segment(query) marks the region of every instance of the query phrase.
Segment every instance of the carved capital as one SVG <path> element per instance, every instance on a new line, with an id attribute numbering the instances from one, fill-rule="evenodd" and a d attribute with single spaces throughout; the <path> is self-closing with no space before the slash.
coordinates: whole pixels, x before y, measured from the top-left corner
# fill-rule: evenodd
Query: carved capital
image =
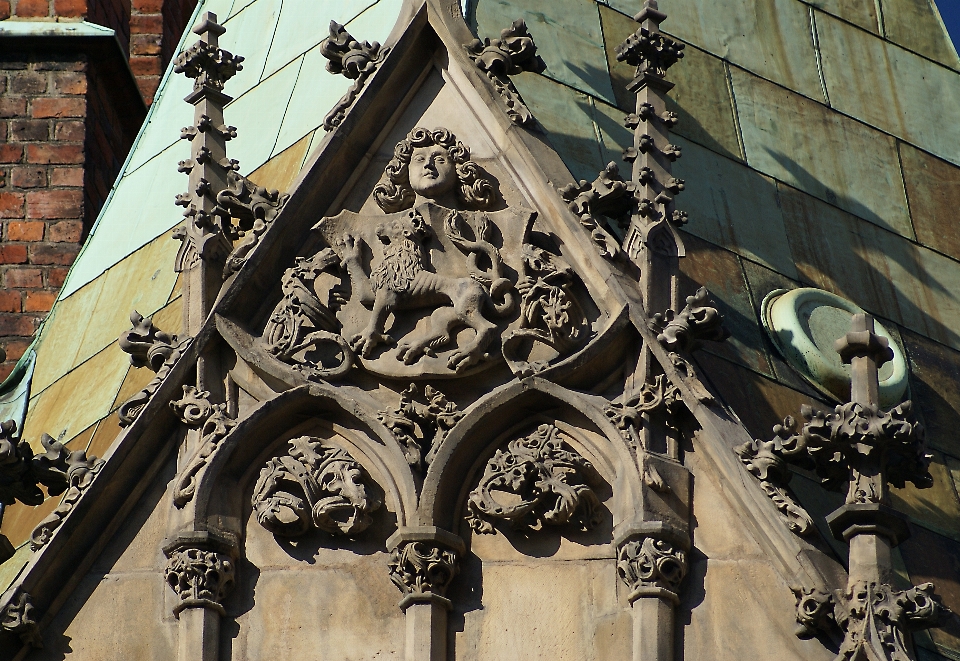
<path id="1" fill-rule="evenodd" d="M 252 503 L 257 520 L 263 527 L 279 536 L 296 537 L 316 528 L 337 536 L 355 536 L 367 529 L 373 521 L 371 514 L 381 506 L 380 500 L 371 495 L 365 480 L 365 472 L 347 451 L 334 446 L 326 445 L 318 438 L 303 436 L 290 441 L 287 454 L 269 460 L 262 470 L 253 492 Z"/>
<path id="2" fill-rule="evenodd" d="M 43 645 L 37 621 L 37 615 L 30 595 L 19 588 L 9 603 L 0 614 L 0 628 L 11 633 L 18 635 L 23 643 L 34 648 L 41 649 Z"/>
<path id="3" fill-rule="evenodd" d="M 601 511 L 599 499 L 586 482 L 588 472 L 593 470 L 589 462 L 564 444 L 556 427 L 548 424 L 542 424 L 531 434 L 509 442 L 506 449 L 498 450 L 487 463 L 479 484 L 467 497 L 467 522 L 476 533 L 495 533 L 493 521 L 504 521 L 515 527 L 527 526 L 575 524 L 579 529 L 590 529 L 599 524 Z M 509 494 L 505 502 L 498 494 Z"/>
<path id="4" fill-rule="evenodd" d="M 406 595 L 401 602 L 401 608 L 416 602 L 437 602 L 449 608 L 451 603 L 445 597 L 447 589 L 459 570 L 458 552 L 447 546 L 433 541 L 411 541 L 403 542 L 391 552 L 389 563 L 391 581 Z"/>
<path id="5" fill-rule="evenodd" d="M 235 563 L 229 555 L 212 550 L 184 547 L 169 552 L 169 558 L 165 573 L 167 583 L 180 599 L 180 603 L 173 609 L 176 616 L 185 608 L 210 608 L 224 614 L 222 602 L 235 584 Z"/>
<path id="6" fill-rule="evenodd" d="M 617 549 L 617 573 L 629 590 L 628 599 L 632 604 L 636 599 L 643 597 L 659 597 L 675 604 L 679 602 L 679 594 L 680 585 L 688 570 L 687 551 L 690 543 L 668 529 L 645 532 L 641 530 L 619 541 Z"/>

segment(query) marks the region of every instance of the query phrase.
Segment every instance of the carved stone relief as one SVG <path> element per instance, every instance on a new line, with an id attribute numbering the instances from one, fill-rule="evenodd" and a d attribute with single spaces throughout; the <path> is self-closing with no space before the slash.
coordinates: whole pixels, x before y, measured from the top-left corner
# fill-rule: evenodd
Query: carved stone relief
<path id="1" fill-rule="evenodd" d="M 524 71 L 540 73 L 546 66 L 536 52 L 537 48 L 523 19 L 518 19 L 508 28 L 502 30 L 499 39 L 476 39 L 464 47 L 478 69 L 485 74 L 503 100 L 509 117 L 515 124 L 527 126 L 534 124 L 533 115 L 525 105 L 516 89 L 508 77 Z"/>
<path id="2" fill-rule="evenodd" d="M 14 597 L 3 610 L 0 614 L 0 628 L 18 635 L 24 644 L 34 648 L 41 649 L 43 645 L 37 621 L 37 617 L 30 594 L 18 589 Z"/>
<path id="3" fill-rule="evenodd" d="M 165 571 L 166 582 L 177 595 L 180 602 L 174 609 L 175 615 L 187 608 L 198 607 L 211 608 L 223 614 L 222 602 L 234 586 L 235 578 L 235 563 L 228 555 L 209 550 L 197 548 L 181 548 L 171 552 Z"/>
<path id="4" fill-rule="evenodd" d="M 390 577 L 394 584 L 406 595 L 422 596 L 433 595 L 443 598 L 450 584 L 459 571 L 458 555 L 454 550 L 429 542 L 416 541 L 406 543 L 393 550 L 389 561 Z"/>
<path id="5" fill-rule="evenodd" d="M 372 196 L 386 215 L 345 212 L 321 220 L 316 227 L 326 245 L 311 256 L 298 258 L 282 279 L 283 298 L 275 307 L 258 342 L 262 349 L 312 379 L 343 377 L 354 365 L 385 378 L 447 378 L 474 373 L 506 360 L 514 370 L 528 375 L 577 350 L 592 333 L 572 287 L 577 276 L 562 259 L 530 244 L 528 237 L 536 214 L 519 206 L 491 212 L 498 199 L 492 180 L 470 157 L 469 149 L 446 129 L 414 128 L 399 144 Z"/>
<path id="6" fill-rule="evenodd" d="M 559 429 L 552 425 L 542 424 L 532 434 L 508 442 L 506 450 L 498 450 L 486 465 L 478 486 L 469 494 L 467 502 L 467 522 L 476 533 L 495 533 L 493 521 L 506 521 L 513 527 L 574 524 L 581 529 L 591 529 L 600 523 L 601 506 L 597 494 L 586 484 L 587 472 L 592 470 L 590 463 L 576 452 L 565 446 Z"/>
<path id="7" fill-rule="evenodd" d="M 161 331 L 153 326 L 152 318 L 145 318 L 134 310 L 131 314 L 130 319 L 133 325 L 132 329 L 124 332 L 119 339 L 119 345 L 122 350 L 130 355 L 130 362 L 136 368 L 147 367 L 156 373 L 156 377 L 143 389 L 120 406 L 118 413 L 121 426 L 128 426 L 133 422 L 150 400 L 157 389 L 182 354 L 191 340 Z"/>
<path id="8" fill-rule="evenodd" d="M 304 436 L 291 440 L 286 454 L 270 459 L 261 471 L 252 496 L 253 511 L 259 523 L 270 532 L 283 537 L 296 537 L 316 529 L 335 535 L 355 536 L 367 529 L 373 521 L 371 514 L 381 506 L 381 502 L 371 494 L 366 482 L 365 472 L 346 450 L 326 444 L 319 438 Z"/>
<path id="9" fill-rule="evenodd" d="M 463 416 L 455 403 L 448 400 L 443 393 L 429 385 L 424 386 L 423 397 L 427 403 L 419 403 L 415 398 L 420 394 L 417 384 L 411 384 L 401 394 L 399 406 L 395 409 L 382 411 L 378 414 L 378 418 L 394 435 L 403 448 L 405 457 L 411 466 L 422 470 L 424 463 L 429 464 L 435 455 L 447 433 Z"/>
<path id="10" fill-rule="evenodd" d="M 173 500 L 176 507 L 183 508 L 193 497 L 196 490 L 198 476 L 221 441 L 226 437 L 237 423 L 227 415 L 226 404 L 213 404 L 209 401 L 210 393 L 206 391 L 201 391 L 190 385 L 183 385 L 183 398 L 169 402 L 171 407 L 185 425 L 191 428 L 200 430 L 199 446 L 175 479 L 173 494 Z"/>
<path id="11" fill-rule="evenodd" d="M 381 48 L 378 42 L 358 42 L 341 24 L 331 21 L 329 28 L 329 36 L 320 43 L 320 52 L 328 61 L 326 68 L 330 73 L 341 74 L 354 82 L 344 95 L 324 118 L 323 127 L 325 131 L 332 131 L 341 124 L 347 112 L 361 92 L 367 80 L 376 70 L 390 52 L 391 48 Z"/>

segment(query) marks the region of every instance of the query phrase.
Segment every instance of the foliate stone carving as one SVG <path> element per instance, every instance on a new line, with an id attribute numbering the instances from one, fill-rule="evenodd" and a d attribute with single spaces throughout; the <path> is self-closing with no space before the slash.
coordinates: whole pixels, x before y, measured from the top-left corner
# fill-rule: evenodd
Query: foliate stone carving
<path id="1" fill-rule="evenodd" d="M 627 540 L 618 547 L 617 568 L 618 574 L 631 593 L 630 600 L 632 601 L 645 591 L 654 592 L 665 591 L 677 595 L 680 585 L 687 572 L 687 559 L 685 550 L 672 541 L 654 536 L 639 536 Z"/>
<path id="2" fill-rule="evenodd" d="M 582 226 L 588 230 L 601 256 L 612 260 L 618 258 L 621 254 L 619 243 L 605 226 L 605 222 L 600 219 L 602 215 L 624 226 L 628 223 L 636 187 L 632 182 L 624 181 L 619 172 L 619 167 L 612 161 L 599 174 L 596 180 L 589 182 L 582 180 L 577 184 L 570 184 L 559 189 L 560 194 L 570 210 L 578 217 Z"/>
<path id="3" fill-rule="evenodd" d="M 510 441 L 505 450 L 498 450 L 487 463 L 479 484 L 467 497 L 467 522 L 476 533 L 495 533 L 492 521 L 506 521 L 514 527 L 575 524 L 581 529 L 591 529 L 600 523 L 601 509 L 598 497 L 586 483 L 586 474 L 593 469 L 589 462 L 573 450 L 564 447 L 559 428 L 545 423 L 529 435 Z M 498 494 L 508 494 L 504 502 Z"/>
<path id="4" fill-rule="evenodd" d="M 421 392 L 417 384 L 410 384 L 400 395 L 400 403 L 395 409 L 382 411 L 378 415 L 378 419 L 390 430 L 401 445 L 408 463 L 415 468 L 422 469 L 424 463 L 429 464 L 435 455 L 447 433 L 463 416 L 454 402 L 449 401 L 443 393 L 429 385 L 423 387 L 424 404 L 415 400 Z"/>
<path id="5" fill-rule="evenodd" d="M 239 270 L 248 257 L 259 243 L 260 238 L 282 209 L 289 198 L 289 194 L 267 189 L 258 185 L 234 171 L 230 171 L 227 176 L 227 187 L 219 192 L 216 197 L 218 208 L 237 221 L 236 227 L 231 226 L 231 237 L 242 238 L 227 257 L 223 274 L 224 278 Z"/>
<path id="6" fill-rule="evenodd" d="M 388 564 L 390 569 L 390 578 L 399 589 L 406 595 L 423 596 L 432 595 L 443 597 L 453 579 L 459 571 L 458 555 L 454 550 L 430 542 L 412 541 L 403 544 L 392 551 Z"/>
<path id="7" fill-rule="evenodd" d="M 234 586 L 235 578 L 235 564 L 230 556 L 210 550 L 195 548 L 181 548 L 171 552 L 165 571 L 165 578 L 167 583 L 180 599 L 180 603 L 173 609 L 176 616 L 186 608 L 200 607 L 211 608 L 223 614 L 222 602 Z"/>
<path id="8" fill-rule="evenodd" d="M 65 447 L 47 434 L 41 434 L 41 444 L 45 452 L 36 456 L 28 441 L 14 439 L 17 427 L 13 420 L 0 422 L 0 504 L 11 505 L 18 501 L 33 506 L 43 504 L 45 497 L 40 485 L 44 486 L 50 496 L 61 495 L 69 485 L 67 474 L 69 467 L 68 461 L 72 455 Z"/>
<path id="9" fill-rule="evenodd" d="M 145 318 L 135 310 L 131 314 L 130 319 L 133 325 L 132 329 L 124 332 L 119 339 L 119 345 L 122 350 L 130 355 L 130 363 L 136 368 L 147 367 L 157 374 L 155 378 L 143 389 L 120 406 L 118 413 L 121 426 L 128 426 L 136 419 L 179 358 L 190 342 L 190 338 L 180 338 L 176 335 L 166 333 L 153 326 L 152 318 Z"/>
<path id="10" fill-rule="evenodd" d="M 657 3 L 648 1 L 644 5 L 644 10 L 634 19 L 641 24 L 651 19 L 657 26 L 653 28 L 643 25 L 616 48 L 616 59 L 637 68 L 637 77 L 651 76 L 663 79 L 668 68 L 683 58 L 685 45 L 670 38 L 660 32 L 657 27 L 667 16 L 657 10 Z"/>
<path id="11" fill-rule="evenodd" d="M 844 638 L 836 661 L 855 661 L 861 659 L 875 659 L 879 661 L 914 661 L 908 636 L 912 632 L 942 626 L 951 612 L 942 603 L 930 582 L 902 591 L 896 590 L 889 585 L 873 581 L 856 581 L 846 590 L 833 593 L 817 588 L 791 587 L 797 598 L 797 636 L 808 638 L 837 626 L 844 632 Z"/>
<path id="12" fill-rule="evenodd" d="M 188 427 L 200 430 L 200 438 L 197 448 L 175 479 L 173 491 L 173 501 L 176 507 L 183 508 L 196 494 L 197 478 L 220 443 L 236 425 L 236 421 L 230 418 L 227 412 L 227 405 L 222 403 L 214 404 L 209 401 L 210 393 L 206 391 L 201 391 L 190 385 L 183 385 L 183 398 L 169 402 L 171 407 Z"/>
<path id="13" fill-rule="evenodd" d="M 499 39 L 475 40 L 465 46 L 467 53 L 478 69 L 485 74 L 505 103 L 508 116 L 517 125 L 531 125 L 534 121 L 532 114 L 524 104 L 518 92 L 508 77 L 524 71 L 539 73 L 545 68 L 543 61 L 536 53 L 537 48 L 522 19 L 518 19 L 508 28 L 502 30 Z"/>
<path id="14" fill-rule="evenodd" d="M 326 68 L 330 73 L 341 74 L 355 82 L 324 118 L 323 127 L 325 131 L 330 131 L 341 125 L 346 113 L 353 104 L 365 85 L 366 81 L 376 70 L 390 52 L 390 47 L 382 48 L 378 42 L 358 42 L 341 24 L 331 21 L 329 28 L 329 36 L 320 43 L 320 52 L 328 61 Z"/>
<path id="15" fill-rule="evenodd" d="M 229 52 L 219 48 L 217 44 L 206 41 L 198 41 L 177 56 L 174 61 L 174 71 L 194 80 L 194 91 L 206 88 L 219 91 L 223 89 L 225 82 L 242 70 L 243 57 L 233 55 Z M 222 35 L 226 30 L 221 26 L 216 24 L 216 15 L 208 12 L 201 24 L 194 28 L 194 32 L 201 34 L 209 32 L 216 36 Z"/>
<path id="16" fill-rule="evenodd" d="M 663 413 L 669 422 L 680 412 L 683 401 L 678 389 L 665 375 L 659 374 L 638 389 L 632 389 L 624 393 L 606 408 L 606 415 L 619 429 L 624 440 L 634 448 L 644 449 L 638 432 L 645 426 L 644 417 L 657 412 Z"/>
<path id="17" fill-rule="evenodd" d="M 524 272 L 516 284 L 521 297 L 520 304 L 520 328 L 506 336 L 503 345 L 503 353 L 521 377 L 531 376 L 549 366 L 549 360 L 526 360 L 519 355 L 519 346 L 524 343 L 543 344 L 553 349 L 560 355 L 571 353 L 581 346 L 589 336 L 590 328 L 584 314 L 571 290 L 576 277 L 572 268 L 561 258 L 531 244 L 524 244 L 522 248 Z"/>
<path id="18" fill-rule="evenodd" d="M 736 452 L 744 466 L 759 482 L 761 488 L 776 506 L 781 518 L 791 531 L 802 536 L 811 533 L 814 528 L 813 521 L 807 512 L 790 494 L 787 487 L 792 474 L 785 461 L 774 452 L 775 443 L 756 440 L 750 443 L 746 443 L 736 448 Z"/>
<path id="19" fill-rule="evenodd" d="M 855 402 L 838 405 L 832 413 L 817 411 L 805 405 L 801 408 L 802 426 L 789 415 L 781 425 L 774 426 L 773 452 L 785 458 L 814 468 L 825 487 L 834 489 L 847 486 L 847 503 L 881 503 L 885 501 L 883 489 L 866 476 L 876 474 L 876 467 L 883 464 L 885 480 L 901 489 L 908 480 L 920 489 L 932 486 L 933 480 L 928 468 L 931 457 L 926 451 L 923 427 L 912 419 L 912 403 L 907 401 L 886 412 L 874 406 L 864 406 Z"/>
<path id="20" fill-rule="evenodd" d="M 309 258 L 298 257 L 294 266 L 286 270 L 281 281 L 283 297 L 273 310 L 260 341 L 266 350 L 279 360 L 290 364 L 308 378 L 315 379 L 332 378 L 346 373 L 354 365 L 354 353 L 347 341 L 340 334 L 341 326 L 335 314 L 344 303 L 343 292 L 337 287 L 329 291 L 326 303 L 322 302 L 315 291 L 314 283 L 324 272 L 339 271 L 340 259 L 332 249 L 326 248 Z"/>
<path id="21" fill-rule="evenodd" d="M 367 529 L 373 521 L 371 514 L 381 506 L 381 502 L 371 494 L 366 484 L 364 471 L 345 449 L 324 444 L 319 438 L 303 436 L 290 441 L 287 454 L 270 459 L 261 471 L 252 496 L 253 510 L 259 523 L 270 532 L 283 537 L 297 537 L 317 528 L 333 535 L 355 536 Z"/>
<path id="22" fill-rule="evenodd" d="M 36 610 L 33 605 L 31 595 L 19 588 L 9 603 L 0 614 L 0 628 L 19 636 L 23 643 L 37 649 L 42 649 L 43 645 L 37 621 Z"/>
<path id="23" fill-rule="evenodd" d="M 41 521 L 31 534 L 30 546 L 32 551 L 37 551 L 47 544 L 52 537 L 54 532 L 74 508 L 79 500 L 98 474 L 105 462 L 95 456 L 87 457 L 85 450 L 71 452 L 66 460 L 66 478 L 69 486 L 61 502 L 53 512 Z"/>
<path id="24" fill-rule="evenodd" d="M 651 325 L 658 334 L 657 339 L 666 348 L 671 351 L 689 354 L 701 345 L 703 341 L 721 342 L 729 337 L 729 332 L 723 325 L 723 318 L 709 298 L 709 293 L 705 287 L 701 287 L 694 295 L 686 298 L 686 305 L 678 315 L 672 310 L 652 315 Z"/>

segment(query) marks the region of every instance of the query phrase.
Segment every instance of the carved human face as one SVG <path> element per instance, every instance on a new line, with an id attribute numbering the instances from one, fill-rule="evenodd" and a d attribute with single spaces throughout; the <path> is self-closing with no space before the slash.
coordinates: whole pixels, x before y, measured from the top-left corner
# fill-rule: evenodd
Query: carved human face
<path id="1" fill-rule="evenodd" d="M 409 183 L 416 194 L 425 198 L 436 199 L 441 197 L 452 191 L 457 182 L 456 167 L 448 152 L 444 147 L 437 145 L 418 147 L 413 150 L 409 167 Z"/>

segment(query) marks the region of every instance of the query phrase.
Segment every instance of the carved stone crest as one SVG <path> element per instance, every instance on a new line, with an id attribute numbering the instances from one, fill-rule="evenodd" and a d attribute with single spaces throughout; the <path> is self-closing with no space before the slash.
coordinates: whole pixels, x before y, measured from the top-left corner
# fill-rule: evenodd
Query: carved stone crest
<path id="1" fill-rule="evenodd" d="M 576 522 L 582 529 L 590 529 L 599 524 L 600 502 L 595 493 L 585 482 L 585 472 L 591 469 L 590 463 L 576 452 L 563 446 L 559 430 L 552 425 L 542 424 L 530 435 L 510 441 L 505 450 L 498 450 L 487 463 L 479 485 L 467 496 L 468 522 L 476 533 L 494 533 L 491 520 L 506 521 L 515 526 L 563 525 Z"/>
<path id="2" fill-rule="evenodd" d="M 290 441 L 287 454 L 270 459 L 262 470 L 253 492 L 252 503 L 256 518 L 263 527 L 277 535 L 287 537 L 299 536 L 313 529 L 319 529 L 334 535 L 354 536 L 368 528 L 372 522 L 371 514 L 381 506 L 381 502 L 369 493 L 361 466 L 342 448 L 326 445 L 318 438 L 303 436 Z"/>

